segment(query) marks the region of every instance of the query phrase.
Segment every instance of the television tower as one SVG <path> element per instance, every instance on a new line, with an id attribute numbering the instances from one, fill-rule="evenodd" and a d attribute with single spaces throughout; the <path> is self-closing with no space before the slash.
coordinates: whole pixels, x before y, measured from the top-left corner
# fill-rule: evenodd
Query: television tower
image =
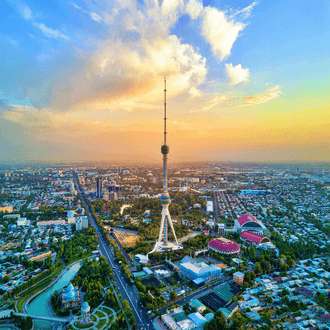
<path id="1" fill-rule="evenodd" d="M 182 249 L 182 246 L 178 242 L 174 228 L 169 211 L 169 205 L 171 201 L 168 191 L 167 182 L 167 156 L 169 152 L 169 147 L 166 143 L 166 138 L 167 134 L 166 127 L 166 119 L 167 121 L 166 113 L 166 78 L 164 78 L 164 143 L 161 147 L 161 152 L 163 155 L 163 192 L 161 196 L 162 212 L 161 222 L 159 234 L 159 237 L 153 249 L 150 253 L 157 252 L 161 252 L 169 250 L 175 250 Z M 173 233 L 175 239 L 174 243 L 168 241 L 168 227 L 169 225 Z"/>

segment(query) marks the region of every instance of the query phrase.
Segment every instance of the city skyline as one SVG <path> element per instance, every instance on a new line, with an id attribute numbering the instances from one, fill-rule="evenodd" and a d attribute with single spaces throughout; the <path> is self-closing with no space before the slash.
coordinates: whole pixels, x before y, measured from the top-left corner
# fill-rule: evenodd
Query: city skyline
<path id="1" fill-rule="evenodd" d="M 0 41 L 3 52 L 0 83 L 0 162 L 9 161 L 25 162 L 40 161 L 72 162 L 77 161 L 129 161 L 158 162 L 159 145 L 162 140 L 162 119 L 163 76 L 167 76 L 168 99 L 171 104 L 170 127 L 171 163 L 186 161 L 225 161 L 300 162 L 329 161 L 329 99 L 327 88 L 329 83 L 328 30 L 330 4 L 321 0 L 309 3 L 278 1 L 276 5 L 260 1 L 242 1 L 237 5 L 230 2 L 204 1 L 102 1 L 98 3 L 58 1 L 52 5 L 37 1 L 23 1 L 9 0 L 2 3 Z"/>

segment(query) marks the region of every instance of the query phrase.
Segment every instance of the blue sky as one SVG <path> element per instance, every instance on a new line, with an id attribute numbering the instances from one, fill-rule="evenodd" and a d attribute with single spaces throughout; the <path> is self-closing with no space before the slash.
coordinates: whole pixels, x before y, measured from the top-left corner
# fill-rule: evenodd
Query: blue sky
<path id="1" fill-rule="evenodd" d="M 169 98 L 172 102 L 173 129 L 177 124 L 191 142 L 197 135 L 205 145 L 208 137 L 212 142 L 209 149 L 200 144 L 197 152 L 191 157 L 198 159 L 283 161 L 288 160 L 329 160 L 328 134 L 324 131 L 318 140 L 313 132 L 330 120 L 323 110 L 329 106 L 330 42 L 330 1 L 229 1 L 167 0 L 160 3 L 156 0 L 88 1 L 28 1 L 4 0 L 0 6 L 0 44 L 1 48 L 0 75 L 0 127 L 7 128 L 7 136 L 2 132 L 2 160 L 39 160 L 45 157 L 62 160 L 85 159 L 84 153 L 97 144 L 94 157 L 136 157 L 136 147 L 131 138 L 126 140 L 121 137 L 139 132 L 142 137 L 157 136 L 159 112 L 162 102 L 162 76 L 168 76 Z M 287 146 L 283 140 L 275 150 L 275 140 L 259 141 L 253 135 L 242 144 L 240 132 L 224 141 L 213 142 L 216 132 L 223 129 L 223 118 L 227 119 L 226 126 L 249 130 L 246 120 L 272 127 L 279 136 L 290 135 Z M 301 122 L 301 126 L 284 128 L 280 124 L 283 113 L 293 122 Z M 175 157 L 179 160 L 185 147 L 173 137 Z M 142 159 L 144 153 L 153 153 L 154 144 L 137 153 Z M 117 147 L 110 151 L 106 149 L 107 139 L 112 139 Z M 312 107 L 319 121 L 311 121 L 307 114 Z M 82 139 L 88 139 L 88 143 L 78 151 Z M 103 132 L 98 137 L 93 132 L 96 128 Z M 188 147 L 185 157 L 190 158 Z M 320 150 L 311 154 L 309 149 Z M 198 122 L 204 123 L 202 131 Z M 156 123 L 153 130 L 150 123 Z M 315 139 L 315 146 L 309 145 Z"/>

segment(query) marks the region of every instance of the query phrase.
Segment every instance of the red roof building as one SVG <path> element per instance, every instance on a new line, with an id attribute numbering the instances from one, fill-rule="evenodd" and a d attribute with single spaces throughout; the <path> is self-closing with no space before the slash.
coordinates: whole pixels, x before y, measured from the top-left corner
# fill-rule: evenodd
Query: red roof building
<path id="1" fill-rule="evenodd" d="M 255 232 L 262 235 L 266 233 L 267 229 L 262 222 L 258 221 L 253 215 L 249 214 L 245 214 L 234 220 L 235 225 L 237 229 L 237 232 L 240 233 L 246 230 Z"/>
<path id="2" fill-rule="evenodd" d="M 255 221 L 253 222 L 259 223 L 257 219 L 253 216 L 249 214 L 247 214 L 240 216 L 238 219 L 238 221 L 242 227 L 245 223 L 247 223 L 251 221 Z"/>
<path id="3" fill-rule="evenodd" d="M 231 254 L 229 255 L 235 254 L 239 254 L 240 252 L 240 246 L 235 242 L 227 239 L 223 237 L 219 238 L 212 239 L 208 244 L 209 249 L 222 254 Z"/>
<path id="4" fill-rule="evenodd" d="M 253 233 L 249 231 L 243 231 L 240 236 L 243 239 L 251 243 L 258 243 L 256 244 L 268 243 L 270 242 L 269 238 L 259 235 L 255 233 Z"/>

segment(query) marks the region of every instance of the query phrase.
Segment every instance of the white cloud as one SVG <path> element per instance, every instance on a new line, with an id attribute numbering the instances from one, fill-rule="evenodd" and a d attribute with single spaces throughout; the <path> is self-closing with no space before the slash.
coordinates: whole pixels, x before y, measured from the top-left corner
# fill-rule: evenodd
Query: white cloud
<path id="1" fill-rule="evenodd" d="M 216 106 L 222 103 L 224 103 L 233 99 L 234 98 L 230 95 L 220 95 L 222 96 L 217 96 L 207 99 L 206 102 L 205 106 L 202 107 L 202 110 L 207 110 Z"/>
<path id="2" fill-rule="evenodd" d="M 215 8 L 207 7 L 204 9 L 204 13 L 202 23 L 202 35 L 211 46 L 212 51 L 220 60 L 224 60 L 226 58 L 231 54 L 231 50 L 234 43 L 239 35 L 239 32 L 243 30 L 246 24 L 240 22 L 236 22 L 227 18 L 224 12 Z"/>
<path id="3" fill-rule="evenodd" d="M 202 96 L 202 92 L 196 88 L 195 87 L 191 87 L 193 88 L 190 88 L 189 92 L 189 96 L 194 99 L 201 98 Z"/>
<path id="4" fill-rule="evenodd" d="M 31 9 L 27 6 L 25 6 L 22 8 L 22 12 L 23 18 L 26 18 L 24 19 L 28 20 L 32 19 L 32 13 Z"/>
<path id="5" fill-rule="evenodd" d="M 82 7 L 78 6 L 76 3 L 72 2 L 71 1 L 71 5 L 77 9 L 80 10 L 82 10 Z"/>
<path id="6" fill-rule="evenodd" d="M 96 13 L 95 12 L 91 12 L 90 15 L 93 20 L 99 23 L 102 22 L 102 17 Z"/>
<path id="7" fill-rule="evenodd" d="M 249 82 L 249 69 L 247 68 L 242 68 L 242 65 L 240 64 L 236 65 L 238 66 L 233 66 L 232 63 L 224 65 L 226 66 L 226 73 L 230 80 L 230 85 L 233 86 L 237 85 L 243 82 L 245 83 Z"/>
<path id="8" fill-rule="evenodd" d="M 241 10 L 236 11 L 234 12 L 234 16 L 236 16 L 242 14 L 243 14 L 243 18 L 246 19 L 249 17 L 250 17 L 252 10 L 257 3 L 258 2 L 253 2 L 252 4 L 246 7 Z"/>
<path id="9" fill-rule="evenodd" d="M 45 24 L 41 23 L 34 23 L 34 27 L 35 26 L 41 30 L 44 35 L 50 38 L 62 38 L 68 40 L 70 39 L 65 35 L 61 33 L 57 30 L 54 30 L 46 26 Z"/>
<path id="10" fill-rule="evenodd" d="M 244 97 L 243 100 L 244 103 L 239 106 L 254 106 L 265 103 L 271 100 L 278 98 L 283 93 L 281 89 L 283 87 L 279 85 L 276 85 L 273 87 L 268 88 L 265 92 L 257 94 L 258 95 L 248 97 Z"/>
<path id="11" fill-rule="evenodd" d="M 203 12 L 203 3 L 197 0 L 189 0 L 185 8 L 186 12 L 190 15 L 191 19 L 197 19 Z"/>

